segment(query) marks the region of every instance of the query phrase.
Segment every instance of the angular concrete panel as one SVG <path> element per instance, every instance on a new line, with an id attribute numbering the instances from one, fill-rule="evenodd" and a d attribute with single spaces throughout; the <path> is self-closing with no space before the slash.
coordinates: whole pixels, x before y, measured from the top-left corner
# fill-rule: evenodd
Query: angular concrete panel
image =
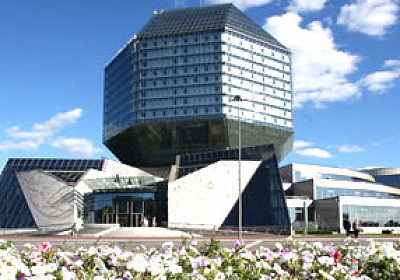
<path id="1" fill-rule="evenodd" d="M 173 182 L 168 185 L 168 226 L 174 228 L 218 229 L 222 225 L 232 210 L 238 199 L 238 161 L 219 161 Z M 260 164 L 260 161 L 243 161 L 241 178 L 242 186 L 242 193 L 245 192 L 247 186 Z"/>
<path id="2" fill-rule="evenodd" d="M 33 217 L 38 228 L 43 229 L 61 230 L 71 228 L 74 223 L 75 212 L 74 209 L 74 189 L 70 186 L 59 180 L 43 172 L 35 170 L 36 171 L 18 172 L 17 174 L 17 178 L 26 201 Z"/>

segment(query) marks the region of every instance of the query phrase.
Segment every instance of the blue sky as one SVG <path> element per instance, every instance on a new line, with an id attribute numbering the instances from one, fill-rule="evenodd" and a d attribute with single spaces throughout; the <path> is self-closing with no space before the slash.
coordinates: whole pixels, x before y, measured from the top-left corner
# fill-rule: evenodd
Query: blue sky
<path id="1" fill-rule="evenodd" d="M 251 18 L 292 50 L 295 100 L 295 150 L 283 161 L 323 164 L 342 167 L 361 168 L 367 166 L 400 167 L 400 45 L 399 0 L 367 0 L 345 1 L 321 0 L 239 0 L 233 2 Z M 0 166 L 4 165 L 8 157 L 113 157 L 101 143 L 102 119 L 103 71 L 105 65 L 111 58 L 152 16 L 154 11 L 232 1 L 209 0 L 195 1 L 140 0 L 96 1 L 8 0 L 0 2 Z"/>

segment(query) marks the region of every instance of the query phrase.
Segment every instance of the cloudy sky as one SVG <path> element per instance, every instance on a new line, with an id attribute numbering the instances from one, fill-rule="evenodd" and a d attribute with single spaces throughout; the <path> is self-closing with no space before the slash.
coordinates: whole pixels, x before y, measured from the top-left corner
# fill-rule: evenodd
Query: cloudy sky
<path id="1" fill-rule="evenodd" d="M 296 138 L 294 151 L 283 161 L 324 164 L 334 166 L 358 168 L 367 166 L 400 167 L 400 33 L 399 14 L 400 0 L 357 0 L 353 1 L 313 0 L 240 0 L 234 1 L 212 0 L 124 0 L 114 1 L 104 0 L 88 1 L 72 0 L 68 1 L 38 0 L 34 1 L 18 0 L 0 1 L 0 169 L 9 157 L 113 157 L 101 143 L 103 79 L 103 68 L 113 55 L 151 18 L 153 11 L 220 3 L 232 2 L 282 43 L 291 49 L 293 57 L 293 72 L 295 99 L 295 114 Z"/>

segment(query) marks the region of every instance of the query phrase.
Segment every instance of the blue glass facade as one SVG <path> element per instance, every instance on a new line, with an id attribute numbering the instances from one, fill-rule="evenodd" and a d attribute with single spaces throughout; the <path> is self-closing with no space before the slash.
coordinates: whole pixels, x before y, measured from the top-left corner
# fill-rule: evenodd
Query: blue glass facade
<path id="1" fill-rule="evenodd" d="M 101 170 L 103 165 L 104 160 L 91 160 L 59 159 L 34 159 L 14 158 L 8 160 L 0 176 L 0 228 L 27 228 L 36 226 L 19 184 L 16 173 L 20 171 L 25 171 L 39 169 L 53 175 L 58 177 L 62 180 L 64 177 L 65 182 L 76 182 L 80 177 L 84 171 L 90 168 L 94 169 Z"/>
<path id="2" fill-rule="evenodd" d="M 363 197 L 384 198 L 386 199 L 391 198 L 396 199 L 400 199 L 400 196 L 396 196 L 396 195 L 385 192 L 374 191 L 370 190 L 358 189 L 336 188 L 321 187 L 317 186 L 316 189 L 316 199 L 320 199 L 338 196 L 348 196 Z"/>
<path id="3" fill-rule="evenodd" d="M 291 68 L 290 52 L 268 33 L 231 4 L 220 5 L 161 12 L 156 14 L 132 40 L 113 59 L 105 70 L 105 86 L 103 142 L 123 163 L 138 166 L 165 166 L 173 163 L 175 155 L 184 153 L 237 147 L 236 126 L 238 105 L 231 101 L 234 95 L 239 95 L 252 106 L 241 105 L 241 122 L 248 124 L 243 130 L 243 147 L 274 144 L 280 161 L 291 149 L 293 140 Z M 197 127 L 200 137 L 190 136 Z"/>
<path id="4" fill-rule="evenodd" d="M 348 215 L 350 221 L 353 221 L 354 219 L 358 219 L 362 227 L 400 227 L 400 208 L 398 207 L 381 206 L 353 205 L 343 205 L 343 215 Z"/>
<path id="5" fill-rule="evenodd" d="M 131 41 L 106 68 L 105 71 L 104 94 L 103 140 L 106 140 L 122 131 L 134 123 L 134 106 L 135 78 L 134 74 L 136 66 L 135 61 L 136 61 L 135 56 L 134 45 Z"/>
<path id="6" fill-rule="evenodd" d="M 85 211 L 84 218 L 85 222 L 94 223 L 101 223 L 105 224 L 112 223 L 116 223 L 126 227 L 137 227 L 141 225 L 143 218 L 145 218 L 149 221 L 155 219 L 158 225 L 166 225 L 167 221 L 167 201 L 166 188 L 158 188 L 146 189 L 146 187 L 142 187 L 141 189 L 135 189 L 127 190 L 124 192 L 110 189 L 105 192 L 96 192 L 86 195 L 85 196 Z"/>
<path id="7" fill-rule="evenodd" d="M 376 180 L 376 181 L 385 185 L 394 186 L 392 187 L 400 188 L 400 174 L 395 174 L 391 175 L 374 175 L 374 177 Z"/>

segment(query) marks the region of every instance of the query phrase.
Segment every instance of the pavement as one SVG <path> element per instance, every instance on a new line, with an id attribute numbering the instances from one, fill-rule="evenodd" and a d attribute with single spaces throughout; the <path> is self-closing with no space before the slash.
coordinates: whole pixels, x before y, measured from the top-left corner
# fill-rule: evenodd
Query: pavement
<path id="1" fill-rule="evenodd" d="M 113 227 L 112 229 L 104 227 L 96 230 L 92 229 L 81 230 L 75 238 L 65 232 L 61 235 L 50 232 L 26 231 L 0 231 L 0 239 L 13 241 L 17 248 L 23 249 L 26 243 L 37 245 L 45 241 L 49 242 L 54 246 L 59 246 L 72 248 L 85 247 L 89 247 L 95 245 L 115 245 L 129 249 L 133 249 L 139 246 L 154 247 L 160 247 L 165 242 L 173 242 L 176 244 L 181 244 L 184 238 L 195 239 L 199 245 L 207 243 L 213 238 L 219 241 L 221 247 L 230 248 L 233 244 L 237 237 L 236 233 L 211 236 L 203 236 L 199 235 L 193 236 L 181 231 L 162 228 L 125 228 Z M 277 242 L 283 243 L 288 241 L 289 236 L 261 234 L 248 234 L 244 233 L 243 238 L 247 247 L 255 249 L 261 247 L 274 247 Z M 320 242 L 324 244 L 341 245 L 347 240 L 344 235 L 335 234 L 333 235 L 295 235 L 290 237 L 297 241 L 310 242 Z M 360 235 L 357 241 L 363 244 L 368 244 L 372 238 L 378 242 L 400 242 L 400 235 Z"/>

